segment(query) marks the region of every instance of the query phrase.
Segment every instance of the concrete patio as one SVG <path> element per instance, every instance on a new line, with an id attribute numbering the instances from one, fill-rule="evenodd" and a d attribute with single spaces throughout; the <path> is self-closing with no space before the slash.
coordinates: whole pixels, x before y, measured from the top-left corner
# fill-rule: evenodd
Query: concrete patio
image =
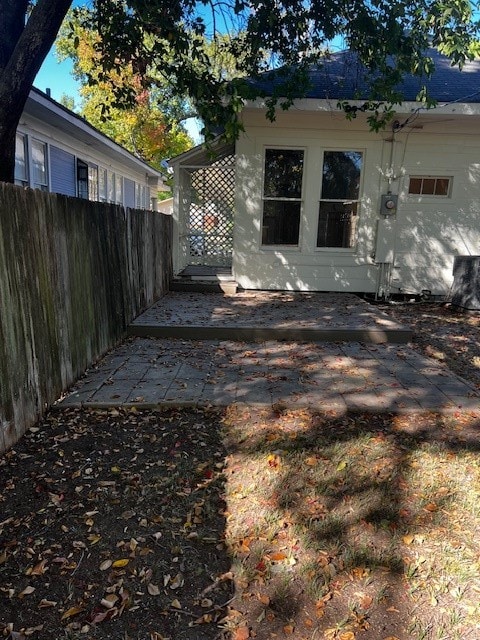
<path id="1" fill-rule="evenodd" d="M 480 413 L 480 398 L 474 386 L 454 374 L 443 364 L 423 356 L 406 344 L 391 344 L 394 330 L 400 332 L 400 341 L 405 341 L 411 334 L 410 330 L 397 324 L 373 306 L 355 296 L 339 294 L 284 294 L 258 292 L 231 296 L 216 294 L 170 294 L 139 317 L 130 327 L 130 337 L 88 372 L 60 402 L 60 406 L 88 406 L 93 407 L 132 406 L 148 408 L 166 406 L 226 406 L 234 402 L 263 406 L 307 407 L 338 412 L 350 410 L 392 412 L 411 412 L 432 411 L 449 413 L 461 410 Z M 248 341 L 237 336 L 250 336 Z M 325 331 L 328 339 L 322 340 Z"/>
<path id="2" fill-rule="evenodd" d="M 407 343 L 412 337 L 411 330 L 400 325 L 374 306 L 357 296 L 345 293 L 311 293 L 246 291 L 230 295 L 223 295 L 216 293 L 170 293 L 133 321 L 129 328 L 129 335 L 167 338 L 236 340 L 251 341 L 274 340 L 317 341 L 327 342 L 336 341 L 346 341 Z"/>

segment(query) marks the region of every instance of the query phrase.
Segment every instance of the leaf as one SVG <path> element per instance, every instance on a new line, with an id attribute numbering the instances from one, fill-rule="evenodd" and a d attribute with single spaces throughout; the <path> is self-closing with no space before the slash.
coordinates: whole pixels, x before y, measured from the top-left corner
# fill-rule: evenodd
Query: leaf
<path id="1" fill-rule="evenodd" d="M 54 607 L 58 604 L 56 603 L 58 602 L 45 599 L 42 599 L 38 605 L 38 608 L 45 608 Z"/>
<path id="2" fill-rule="evenodd" d="M 18 594 L 18 598 L 22 598 L 33 593 L 35 591 L 35 587 L 33 587 L 29 585 L 23 591 Z"/>
<path id="3" fill-rule="evenodd" d="M 287 555 L 285 553 L 281 552 L 277 552 L 269 556 L 271 561 L 278 562 L 285 560 L 287 557 Z"/>
<path id="4" fill-rule="evenodd" d="M 101 563 L 99 567 L 100 571 L 105 571 L 112 567 L 113 562 L 109 558 Z"/>
<path id="5" fill-rule="evenodd" d="M 339 640 L 355 640 L 355 634 L 351 631 L 347 631 L 342 633 L 341 633 L 339 637 Z"/>
<path id="6" fill-rule="evenodd" d="M 80 613 L 84 610 L 84 607 L 80 606 L 74 606 L 70 608 L 62 615 L 61 620 L 64 620 L 72 617 L 79 614 Z"/>
<path id="7" fill-rule="evenodd" d="M 182 573 L 178 573 L 173 579 L 170 584 L 170 588 L 173 589 L 177 589 L 182 586 L 183 586 L 184 582 L 184 579 Z"/>
<path id="8" fill-rule="evenodd" d="M 292 624 L 288 624 L 283 627 L 283 630 L 286 635 L 292 635 L 294 632 L 294 627 Z"/>
<path id="9" fill-rule="evenodd" d="M 212 600 L 207 598 L 203 598 L 200 602 L 200 606 L 203 608 L 210 608 L 213 606 L 213 602 Z"/>
<path id="10" fill-rule="evenodd" d="M 30 575 L 43 575 L 48 569 L 47 562 L 46 558 L 39 563 L 31 570 Z"/>
<path id="11" fill-rule="evenodd" d="M 171 603 L 171 605 L 170 606 L 176 609 L 182 609 L 181 603 L 180 603 L 178 599 L 174 599 Z"/>
<path id="12" fill-rule="evenodd" d="M 414 539 L 415 539 L 413 535 L 406 535 L 402 537 L 404 544 L 409 545 L 413 543 Z"/>
<path id="13" fill-rule="evenodd" d="M 113 568 L 122 568 L 128 565 L 129 563 L 129 559 L 125 558 L 121 559 L 119 559 L 113 562 L 112 565 Z"/>
<path id="14" fill-rule="evenodd" d="M 157 596 L 160 595 L 160 590 L 158 586 L 152 583 L 149 583 L 147 586 L 147 590 L 149 594 L 153 596 Z"/>
<path id="15" fill-rule="evenodd" d="M 338 464 L 336 469 L 337 471 L 341 471 L 345 469 L 347 466 L 347 462 L 344 460 Z"/>
<path id="16" fill-rule="evenodd" d="M 250 639 L 250 633 L 248 627 L 244 626 L 237 628 L 234 632 L 232 640 L 248 640 L 249 637 Z"/>

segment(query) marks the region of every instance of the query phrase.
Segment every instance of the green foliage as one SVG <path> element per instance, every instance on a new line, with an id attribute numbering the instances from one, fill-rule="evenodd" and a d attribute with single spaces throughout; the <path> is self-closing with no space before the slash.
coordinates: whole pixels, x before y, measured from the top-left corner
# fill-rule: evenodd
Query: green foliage
<path id="1" fill-rule="evenodd" d="M 130 62 L 107 70 L 102 67 L 98 50 L 99 33 L 90 28 L 85 28 L 80 18 L 86 19 L 87 13 L 80 9 L 76 15 L 71 14 L 61 30 L 56 43 L 57 56 L 61 59 L 70 58 L 73 63 L 73 75 L 82 84 L 79 92 L 82 99 L 80 113 L 91 124 L 139 157 L 162 171 L 161 161 L 179 154 L 192 147 L 192 141 L 181 123 L 189 115 L 191 108 L 187 99 L 174 94 L 161 76 L 146 86 Z"/>
<path id="2" fill-rule="evenodd" d="M 97 78 L 89 74 L 89 82 L 103 81 L 110 74 L 129 64 L 144 86 L 168 86 L 177 95 L 190 97 L 204 122 L 207 141 L 222 127 L 228 140 L 237 137 L 242 128 L 239 115 L 244 100 L 264 97 L 261 90 L 244 80 L 246 76 L 254 78 L 268 69 L 275 69 L 277 74 L 275 94 L 267 99 L 267 117 L 274 120 L 277 109 L 288 109 L 296 98 L 304 95 L 308 88 L 306 72 L 310 65 L 322 63 L 328 43 L 336 37 L 341 37 L 346 47 L 356 51 L 368 70 L 369 100 L 364 104 L 374 128 L 383 126 L 390 116 L 392 106 L 403 98 L 396 89 L 403 75 L 410 73 L 426 79 L 434 69 L 433 62 L 425 53 L 429 45 L 438 48 L 460 67 L 475 54 L 476 26 L 473 22 L 473 8 L 469 0 L 330 0 L 230 0 L 220 5 L 183 0 L 94 0 L 91 10 L 82 10 L 76 15 L 88 29 L 98 33 L 95 50 L 102 69 Z M 135 95 L 126 87 L 113 87 L 117 101 L 131 102 Z M 346 110 L 348 117 L 355 117 L 357 111 Z M 424 99 L 427 105 L 430 99 L 425 93 Z"/>

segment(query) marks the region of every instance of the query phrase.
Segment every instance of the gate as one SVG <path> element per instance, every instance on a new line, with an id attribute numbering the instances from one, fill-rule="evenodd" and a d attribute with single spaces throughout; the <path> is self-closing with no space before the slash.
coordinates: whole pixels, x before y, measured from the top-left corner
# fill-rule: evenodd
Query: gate
<path id="1" fill-rule="evenodd" d="M 235 188 L 235 174 L 234 155 L 230 154 L 217 159 L 208 166 L 181 166 L 183 189 L 182 205 L 183 231 L 180 240 L 183 245 L 182 252 L 188 264 L 193 265 L 231 267 L 232 260 Z"/>

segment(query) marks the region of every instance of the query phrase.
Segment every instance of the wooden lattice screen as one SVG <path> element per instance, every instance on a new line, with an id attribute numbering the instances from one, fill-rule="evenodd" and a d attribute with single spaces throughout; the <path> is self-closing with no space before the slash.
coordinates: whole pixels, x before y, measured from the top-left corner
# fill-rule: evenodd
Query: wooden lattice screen
<path id="1" fill-rule="evenodd" d="M 218 160 L 209 166 L 187 169 L 189 186 L 186 190 L 188 194 L 184 213 L 187 231 L 184 237 L 187 243 L 186 252 L 190 264 L 195 265 L 224 266 L 231 266 L 232 258 L 235 187 L 235 178 L 234 155 L 229 155 Z"/>

